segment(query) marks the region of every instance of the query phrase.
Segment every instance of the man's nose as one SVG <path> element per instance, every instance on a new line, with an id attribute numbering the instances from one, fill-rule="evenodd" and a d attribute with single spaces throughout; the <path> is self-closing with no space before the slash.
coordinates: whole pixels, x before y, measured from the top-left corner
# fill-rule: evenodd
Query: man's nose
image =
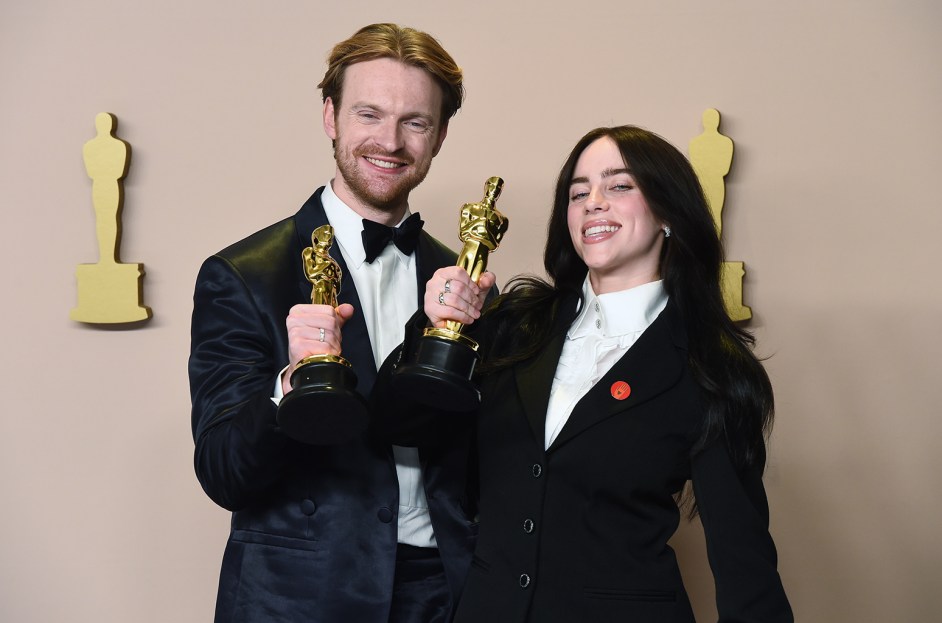
<path id="1" fill-rule="evenodd" d="M 390 154 L 399 150 L 403 147 L 403 135 L 401 125 L 397 122 L 390 120 L 384 122 L 379 126 L 376 138 L 377 144 Z"/>

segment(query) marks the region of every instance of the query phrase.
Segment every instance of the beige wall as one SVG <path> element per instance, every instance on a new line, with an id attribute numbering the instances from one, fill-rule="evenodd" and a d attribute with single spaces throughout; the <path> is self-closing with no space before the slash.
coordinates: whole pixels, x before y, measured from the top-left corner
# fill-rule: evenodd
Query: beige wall
<path id="1" fill-rule="evenodd" d="M 3 299 L 0 440 L 0 620 L 15 622 L 197 622 L 210 620 L 229 515 L 205 498 L 193 474 L 186 364 L 192 285 L 201 259 L 228 243 L 294 211 L 333 170 L 329 146 L 320 126 L 319 81 L 328 47 L 368 21 L 399 21 L 436 33 L 466 71 L 469 97 L 415 202 L 438 237 L 453 242 L 458 205 L 479 198 L 485 178 L 496 173 L 507 180 L 500 207 L 511 219 L 511 229 L 491 265 L 503 281 L 515 272 L 539 271 L 545 216 L 556 171 L 576 138 L 597 124 L 636 123 L 657 131 L 682 148 L 700 129 L 700 113 L 710 106 L 724 114 L 721 129 L 737 143 L 723 227 L 730 258 L 747 263 L 746 301 L 777 392 L 778 412 L 767 481 L 782 576 L 801 621 L 927 621 L 942 607 L 939 524 L 942 379 L 937 358 L 942 346 L 940 151 L 942 144 L 942 5 L 932 0 L 574 2 L 479 0 L 470 3 L 263 1 L 4 0 L 0 6 L 0 177 Z M 146 264 L 145 298 L 155 317 L 146 327 L 128 332 L 90 328 L 68 320 L 76 301 L 75 266 L 97 260 L 90 187 L 80 153 L 101 110 L 118 115 L 118 135 L 134 147 L 127 187 L 121 260 Z M 676 542 L 700 618 L 711 616 L 712 586 L 697 525 L 685 527 Z"/>

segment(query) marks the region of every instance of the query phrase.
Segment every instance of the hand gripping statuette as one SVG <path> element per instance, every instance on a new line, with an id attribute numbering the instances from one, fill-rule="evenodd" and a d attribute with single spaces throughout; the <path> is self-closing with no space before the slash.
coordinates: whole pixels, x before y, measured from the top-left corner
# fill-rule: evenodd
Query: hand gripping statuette
<path id="1" fill-rule="evenodd" d="M 364 400 L 354 389 L 358 381 L 350 363 L 339 355 L 319 354 L 309 356 L 301 360 L 289 379 L 293 390 L 286 394 L 279 404 L 277 415 L 277 423 L 290 437 L 309 444 L 324 445 L 340 444 L 351 440 L 365 430 L 368 422 L 368 411 Z M 336 307 L 342 274 L 340 266 L 329 254 L 333 239 L 333 227 L 324 224 L 312 233 L 312 246 L 303 249 L 302 258 L 305 276 L 312 285 L 311 303 Z"/>
<path id="2" fill-rule="evenodd" d="M 449 404 L 453 410 L 472 410 L 480 403 L 480 394 L 471 379 L 479 355 L 479 343 L 462 333 L 463 324 L 446 320 L 446 326 L 426 328 L 413 353 L 402 354 L 409 360 L 398 363 L 394 372 L 394 382 L 400 391 L 407 392 L 420 402 L 438 406 Z M 456 264 L 467 272 L 473 281 L 477 281 L 486 268 L 489 253 L 497 249 L 509 225 L 509 220 L 494 207 L 502 189 L 503 181 L 500 177 L 491 177 L 486 181 L 484 198 L 478 203 L 465 204 L 460 211 L 459 237 L 464 243 Z"/>

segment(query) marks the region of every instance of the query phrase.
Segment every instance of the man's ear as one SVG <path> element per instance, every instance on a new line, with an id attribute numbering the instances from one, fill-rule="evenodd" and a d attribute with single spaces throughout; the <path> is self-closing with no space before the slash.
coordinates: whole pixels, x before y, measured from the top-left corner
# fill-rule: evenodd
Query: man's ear
<path id="1" fill-rule="evenodd" d="M 448 126 L 448 122 L 447 120 L 442 123 L 437 139 L 436 144 L 433 150 L 433 157 L 437 156 L 439 152 L 447 134 Z"/>
<path id="2" fill-rule="evenodd" d="M 323 115 L 323 124 L 326 135 L 333 141 L 337 139 L 336 122 L 334 104 L 331 97 L 327 97 L 324 102 Z"/>

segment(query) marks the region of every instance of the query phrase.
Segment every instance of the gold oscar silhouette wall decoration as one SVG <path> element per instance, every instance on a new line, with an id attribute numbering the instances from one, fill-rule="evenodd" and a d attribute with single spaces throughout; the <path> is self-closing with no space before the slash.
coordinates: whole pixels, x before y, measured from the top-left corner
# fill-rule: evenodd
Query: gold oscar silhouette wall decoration
<path id="1" fill-rule="evenodd" d="M 698 177 L 714 219 L 718 234 L 722 236 L 722 212 L 725 200 L 725 177 L 730 169 L 734 149 L 732 139 L 719 133 L 720 113 L 714 109 L 706 109 L 702 116 L 703 132 L 689 142 L 689 155 L 692 166 Z M 749 320 L 752 316 L 752 310 L 743 304 L 743 281 L 745 270 L 743 262 L 724 262 L 721 274 L 721 281 L 726 309 L 731 319 L 735 321 Z"/>
<path id="2" fill-rule="evenodd" d="M 87 173 L 92 180 L 92 200 L 95 216 L 99 261 L 94 264 L 80 264 L 76 271 L 78 296 L 78 305 L 70 311 L 70 319 L 83 323 L 102 324 L 133 323 L 149 319 L 152 315 L 151 309 L 143 305 L 143 263 L 120 263 L 119 254 L 121 231 L 121 216 L 124 200 L 122 181 L 128 173 L 131 151 L 129 144 L 114 136 L 117 120 L 113 113 L 101 112 L 95 118 L 97 135 L 83 146 L 83 157 Z"/>

